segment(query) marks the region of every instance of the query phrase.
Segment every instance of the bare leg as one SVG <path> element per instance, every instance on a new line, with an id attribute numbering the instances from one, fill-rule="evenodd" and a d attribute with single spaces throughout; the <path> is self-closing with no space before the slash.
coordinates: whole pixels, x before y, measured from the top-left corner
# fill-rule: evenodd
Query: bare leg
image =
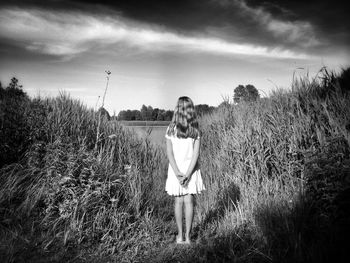
<path id="1" fill-rule="evenodd" d="M 190 232 L 192 227 L 193 217 L 193 212 L 194 208 L 193 201 L 193 195 L 189 194 L 184 197 L 185 207 L 186 226 L 186 233 L 185 237 L 186 239 L 186 243 L 190 244 Z"/>
<path id="2" fill-rule="evenodd" d="M 178 234 L 176 240 L 178 242 L 182 242 L 183 240 L 183 232 L 182 221 L 184 196 L 176 196 L 175 199 L 175 217 L 178 230 Z"/>

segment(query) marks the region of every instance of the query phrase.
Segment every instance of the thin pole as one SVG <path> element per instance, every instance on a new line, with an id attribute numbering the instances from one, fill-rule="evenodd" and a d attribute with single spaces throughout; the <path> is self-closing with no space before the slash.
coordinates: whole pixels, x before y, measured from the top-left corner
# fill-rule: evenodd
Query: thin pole
<path id="1" fill-rule="evenodd" d="M 111 73 L 111 71 L 107 70 L 105 71 L 107 75 L 107 80 L 106 87 L 104 93 L 102 104 L 102 107 L 104 107 L 105 98 L 109 83 L 109 76 Z"/>
<path id="2" fill-rule="evenodd" d="M 98 119 L 97 132 L 96 137 L 95 150 L 97 150 L 98 142 L 99 142 L 100 132 L 101 116 L 101 110 L 99 110 L 98 115 Z M 107 78 L 106 87 L 104 93 L 101 109 L 102 108 L 104 107 L 104 103 L 106 94 L 108 88 L 109 80 L 109 76 L 111 73 L 111 71 L 107 70 L 106 69 Z"/>

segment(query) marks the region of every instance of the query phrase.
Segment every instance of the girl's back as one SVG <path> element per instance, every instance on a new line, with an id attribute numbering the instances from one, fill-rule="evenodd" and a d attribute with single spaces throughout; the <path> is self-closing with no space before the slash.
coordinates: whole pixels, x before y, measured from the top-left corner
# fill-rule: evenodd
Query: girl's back
<path id="1" fill-rule="evenodd" d="M 175 216 L 178 229 L 178 234 L 176 238 L 177 243 L 183 243 L 182 220 L 182 206 L 185 202 L 186 210 L 186 226 L 185 243 L 190 244 L 190 234 L 193 218 L 193 195 L 201 193 L 205 188 L 201 176 L 200 170 L 197 164 L 199 155 L 200 139 L 200 135 L 193 102 L 189 97 L 180 97 L 174 111 L 172 121 L 167 130 L 165 136 L 167 139 L 167 153 L 169 160 L 168 174 L 165 189 L 170 196 L 175 196 Z"/>
<path id="2" fill-rule="evenodd" d="M 166 134 L 166 138 L 171 140 L 172 144 L 174 157 L 178 165 L 188 167 L 189 163 L 191 160 L 193 156 L 193 151 L 195 139 L 188 137 L 190 138 L 179 138 L 174 135 L 175 136 L 169 136 L 167 132 Z M 199 138 L 200 137 L 196 138 L 199 139 Z"/>

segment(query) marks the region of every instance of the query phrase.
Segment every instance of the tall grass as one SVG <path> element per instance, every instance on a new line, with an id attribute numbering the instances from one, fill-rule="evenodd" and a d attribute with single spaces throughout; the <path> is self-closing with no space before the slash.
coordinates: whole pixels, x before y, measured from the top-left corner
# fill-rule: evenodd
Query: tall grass
<path id="1" fill-rule="evenodd" d="M 20 162 L 11 164 L 2 168 L 0 174 L 0 182 L 2 186 L 0 193 L 1 212 L 4 218 L 12 222 L 12 218 L 28 217 L 33 224 L 31 232 L 40 232 L 42 250 L 61 244 L 67 246 L 75 246 L 93 244 L 97 247 L 96 251 L 101 254 L 113 253 L 121 258 L 127 258 L 126 253 L 135 253 L 130 247 L 150 246 L 147 240 L 158 231 L 154 221 L 149 220 L 150 214 L 157 208 L 156 201 L 161 195 L 154 196 L 155 191 L 161 192 L 162 173 L 165 164 L 162 152 L 154 148 L 149 141 L 141 141 L 132 133 L 124 129 L 116 123 L 110 123 L 105 119 L 101 120 L 99 141 L 95 150 L 95 145 L 98 117 L 94 111 L 86 108 L 80 101 L 71 99 L 67 94 L 62 94 L 56 98 L 37 99 L 33 101 L 41 111 L 41 116 L 34 115 L 28 119 L 31 133 L 37 134 Z M 13 224 L 4 224 L 4 232 L 7 236 L 12 232 Z M 25 221 L 19 220 L 20 225 L 25 225 Z M 10 253 L 7 257 L 12 258 L 14 254 Z M 36 125 L 40 120 L 40 126 Z"/>
<path id="2" fill-rule="evenodd" d="M 151 262 L 327 262 L 346 258 L 346 241 L 349 235 L 350 165 L 349 131 L 350 124 L 349 69 L 338 76 L 324 69 L 316 79 L 302 78 L 293 82 L 291 90 L 277 90 L 268 98 L 253 103 L 225 104 L 214 112 L 201 118 L 200 123 L 202 132 L 200 164 L 207 191 L 196 198 L 196 214 L 193 231 L 194 245 L 184 248 L 169 245 L 175 230 L 171 199 L 164 194 L 164 187 L 167 161 L 163 150 L 146 141 L 139 140 L 137 136 L 117 123 L 102 119 L 98 147 L 94 147 L 96 142 L 97 114 L 64 93 L 56 98 L 31 100 L 31 106 L 25 111 L 30 137 L 25 155 L 18 162 L 5 166 L 0 170 L 1 242 L 2 253 L 8 261 L 34 261 L 39 256 L 53 262 L 72 260 L 80 261 Z M 37 253 L 33 255 L 22 247 L 28 247 Z"/>
<path id="3" fill-rule="evenodd" d="M 229 233 L 249 232 L 259 242 L 250 244 L 250 253 L 257 254 L 260 260 L 272 260 L 276 262 L 328 262 L 332 250 L 339 246 L 339 251 L 345 247 L 344 243 L 335 242 L 339 233 L 334 233 L 336 222 L 331 219 L 340 209 L 334 200 L 350 190 L 349 185 L 350 166 L 349 146 L 350 94 L 344 91 L 346 86 L 341 87 L 335 75 L 325 70 L 318 79 L 303 78 L 295 81 L 292 90 L 275 90 L 269 99 L 262 99 L 255 103 L 234 105 L 222 109 L 211 115 L 204 117 L 201 121 L 203 144 L 201 155 L 201 164 L 208 190 L 206 194 L 199 197 L 198 213 L 200 217 L 198 229 L 201 233 L 210 232 L 219 238 L 233 237 Z M 241 256 L 239 251 L 227 252 L 236 254 L 234 258 L 246 256 L 247 250 L 243 250 Z M 342 220 L 349 219 L 344 214 Z M 326 217 L 328 222 L 321 222 Z M 350 230 L 348 225 L 344 229 Z M 330 203 L 333 208 L 329 210 Z"/>

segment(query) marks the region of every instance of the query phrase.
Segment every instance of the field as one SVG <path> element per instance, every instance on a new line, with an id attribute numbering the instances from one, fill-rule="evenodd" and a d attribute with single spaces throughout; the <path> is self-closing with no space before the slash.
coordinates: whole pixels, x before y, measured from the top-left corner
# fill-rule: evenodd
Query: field
<path id="1" fill-rule="evenodd" d="M 134 126 L 147 127 L 151 127 L 155 126 L 164 127 L 168 126 L 170 122 L 168 121 L 119 121 L 119 123 L 125 126 Z"/>
<path id="2" fill-rule="evenodd" d="M 161 147 L 165 147 L 165 134 L 167 127 L 168 126 L 161 126 L 149 125 L 150 123 L 147 124 L 150 126 L 125 126 L 127 129 L 132 130 L 138 135 L 140 139 L 144 140 L 147 139 L 152 143 L 161 146 Z"/>
<path id="3" fill-rule="evenodd" d="M 290 90 L 276 90 L 271 96 L 252 103 L 227 104 L 200 118 L 201 140 L 200 165 L 207 191 L 196 197 L 194 227 L 192 233 L 193 244 L 189 246 L 178 246 L 174 244 L 176 232 L 173 210 L 173 201 L 164 191 L 166 171 L 168 163 L 163 143 L 165 127 L 136 127 L 131 127 L 99 117 L 97 113 L 65 94 L 52 98 L 30 98 L 19 90 L 1 89 L 0 192 L 0 256 L 4 262 L 301 262 L 343 262 L 347 259 L 350 224 L 350 117 L 349 68 L 336 75 L 324 69 L 316 79 L 306 77 L 292 82 Z"/>

